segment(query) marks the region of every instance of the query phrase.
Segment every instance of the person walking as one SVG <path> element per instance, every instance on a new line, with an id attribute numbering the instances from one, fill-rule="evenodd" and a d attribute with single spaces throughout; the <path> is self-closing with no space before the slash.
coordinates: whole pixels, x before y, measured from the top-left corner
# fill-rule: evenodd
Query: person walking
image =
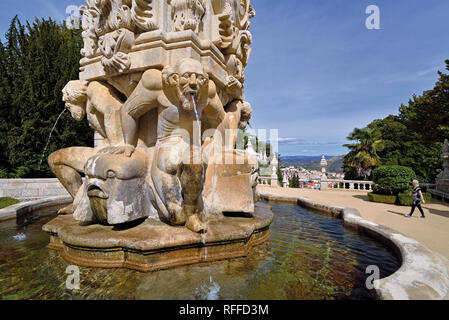
<path id="1" fill-rule="evenodd" d="M 413 189 L 410 193 L 413 199 L 412 207 L 411 209 L 411 213 L 404 216 L 410 218 L 413 214 L 416 208 L 418 208 L 421 214 L 420 218 L 424 219 L 426 218 L 423 210 L 421 204 L 425 204 L 426 203 L 423 196 L 422 191 L 417 180 L 413 180 Z"/>

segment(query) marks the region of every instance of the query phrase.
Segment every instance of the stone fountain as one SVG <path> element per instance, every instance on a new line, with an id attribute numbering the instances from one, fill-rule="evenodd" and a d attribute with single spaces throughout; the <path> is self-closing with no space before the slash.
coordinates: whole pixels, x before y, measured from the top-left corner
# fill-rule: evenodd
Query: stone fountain
<path id="1" fill-rule="evenodd" d="M 78 265 L 101 267 L 125 267 L 142 271 L 150 271 L 181 265 L 246 256 L 251 248 L 269 239 L 273 214 L 269 208 L 254 204 L 258 167 L 257 155 L 236 149 L 238 130 L 246 129 L 253 110 L 244 95 L 245 70 L 251 53 L 250 19 L 256 14 L 249 0 L 87 0 L 87 5 L 81 8 L 84 45 L 79 80 L 69 82 L 63 91 L 63 98 L 74 119 L 80 122 L 85 118 L 103 141 L 96 148 L 74 147 L 57 151 L 48 157 L 50 168 L 73 198 L 73 203 L 59 211 L 60 215 L 42 228 L 51 235 L 50 248 L 60 250 L 65 259 Z"/>

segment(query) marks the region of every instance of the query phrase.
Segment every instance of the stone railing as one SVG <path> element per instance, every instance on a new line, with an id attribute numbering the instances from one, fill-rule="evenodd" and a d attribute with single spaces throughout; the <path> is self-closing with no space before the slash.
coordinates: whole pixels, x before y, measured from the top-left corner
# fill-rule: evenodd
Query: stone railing
<path id="1" fill-rule="evenodd" d="M 258 184 L 261 185 L 265 185 L 269 186 L 278 187 L 281 185 L 278 181 L 277 176 L 259 176 L 258 179 Z"/>
<path id="2" fill-rule="evenodd" d="M 436 188 L 436 184 L 426 183 L 420 183 L 420 187 L 422 188 L 423 192 L 427 192 L 431 190 L 431 189 L 435 189 Z"/>
<path id="3" fill-rule="evenodd" d="M 371 181 L 366 181 L 346 180 L 329 180 L 325 181 L 322 181 L 322 185 L 327 183 L 329 185 L 328 190 L 337 190 L 358 191 L 372 191 L 374 187 L 375 183 Z"/>
<path id="4" fill-rule="evenodd" d="M 0 179 L 0 197 L 9 197 L 17 199 L 21 201 L 27 201 L 46 198 L 52 197 L 65 196 L 69 196 L 68 192 L 64 188 L 58 180 L 56 178 L 52 179 Z"/>
<path id="5" fill-rule="evenodd" d="M 259 176 L 258 179 L 258 183 L 261 185 L 270 185 L 271 183 L 271 177 L 267 176 Z"/>

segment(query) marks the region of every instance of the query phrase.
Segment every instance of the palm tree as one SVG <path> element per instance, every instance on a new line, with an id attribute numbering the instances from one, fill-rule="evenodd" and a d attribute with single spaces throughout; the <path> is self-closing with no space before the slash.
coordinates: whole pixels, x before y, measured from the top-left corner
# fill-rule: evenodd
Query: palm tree
<path id="1" fill-rule="evenodd" d="M 382 164 L 377 152 L 382 150 L 384 147 L 384 143 L 381 138 L 381 134 L 379 130 L 370 128 L 365 128 L 361 129 L 357 128 L 346 138 L 350 141 L 356 141 L 355 143 L 342 145 L 345 147 L 349 148 L 350 152 L 345 157 L 344 161 L 346 166 L 354 169 L 357 176 L 364 179 L 370 176 L 373 169 Z"/>

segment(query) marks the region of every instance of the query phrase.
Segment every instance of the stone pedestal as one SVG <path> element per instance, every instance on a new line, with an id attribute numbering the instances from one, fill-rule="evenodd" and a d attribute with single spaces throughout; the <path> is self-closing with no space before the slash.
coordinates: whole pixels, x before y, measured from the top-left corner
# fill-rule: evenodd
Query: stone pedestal
<path id="1" fill-rule="evenodd" d="M 198 234 L 181 227 L 170 226 L 159 221 L 149 219 L 134 227 L 126 226 L 118 227 L 98 225 L 82 226 L 70 216 L 60 216 L 48 223 L 42 229 L 51 235 L 50 248 L 60 251 L 66 261 L 82 266 L 91 267 L 118 268 L 122 267 L 145 272 L 154 271 L 184 265 L 242 257 L 246 256 L 252 247 L 261 244 L 270 238 L 269 227 L 273 220 L 273 214 L 269 206 L 257 205 L 254 214 L 246 217 L 235 217 L 227 216 L 220 220 L 209 222 L 208 233 L 203 235 Z"/>
<path id="2" fill-rule="evenodd" d="M 436 179 L 436 189 L 441 192 L 447 193 L 449 196 L 449 179 Z"/>
<path id="3" fill-rule="evenodd" d="M 273 174 L 271 177 L 271 186 L 274 187 L 279 187 L 278 177 L 277 174 Z"/>
<path id="4" fill-rule="evenodd" d="M 323 176 L 321 177 L 320 190 L 325 190 L 329 189 L 329 184 L 327 180 L 327 177 L 325 176 Z"/>

